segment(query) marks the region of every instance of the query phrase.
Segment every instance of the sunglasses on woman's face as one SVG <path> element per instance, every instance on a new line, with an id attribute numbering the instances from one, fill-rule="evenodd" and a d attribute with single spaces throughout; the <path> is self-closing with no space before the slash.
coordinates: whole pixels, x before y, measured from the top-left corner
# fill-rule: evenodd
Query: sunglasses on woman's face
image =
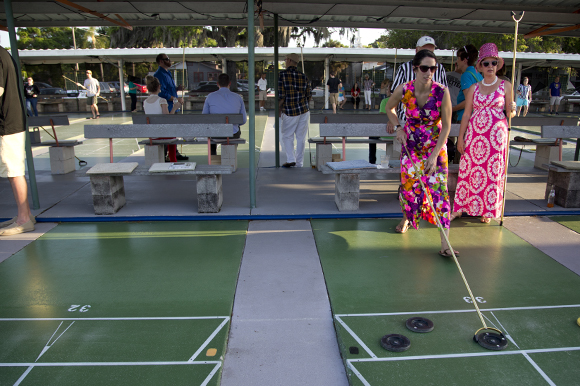
<path id="1" fill-rule="evenodd" d="M 489 62 L 485 61 L 481 63 L 484 67 L 488 67 L 491 63 L 491 66 L 495 67 L 496 65 L 497 67 L 498 61 L 493 61 Z"/>
<path id="2" fill-rule="evenodd" d="M 430 66 L 422 65 L 417 67 L 421 70 L 421 72 L 425 73 L 430 70 L 432 72 L 430 73 L 435 73 L 436 69 L 437 71 L 437 66 Z"/>

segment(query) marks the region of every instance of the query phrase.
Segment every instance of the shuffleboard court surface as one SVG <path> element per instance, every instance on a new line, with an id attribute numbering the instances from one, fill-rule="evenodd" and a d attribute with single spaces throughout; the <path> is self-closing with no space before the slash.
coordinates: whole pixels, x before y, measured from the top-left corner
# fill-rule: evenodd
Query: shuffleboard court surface
<path id="1" fill-rule="evenodd" d="M 0 266 L 0 384 L 36 385 L 41 384 L 76 385 L 135 384 L 218 385 L 221 365 L 225 351 L 236 284 L 247 228 L 246 221 L 214 221 L 208 222 L 78 223 L 61 224 L 4 262 Z"/>
<path id="2" fill-rule="evenodd" d="M 561 384 L 574 384 L 578 379 L 575 368 L 580 350 L 580 327 L 575 323 L 580 314 L 580 278 L 572 272 L 495 222 L 488 226 L 475 220 L 455 221 L 451 229 L 451 244 L 460 252 L 459 261 L 488 326 L 498 328 L 508 335 L 508 347 L 502 351 L 492 351 L 479 346 L 472 338 L 476 330 L 482 327 L 454 261 L 437 255 L 440 242 L 437 229 L 423 222 L 419 231 L 410 230 L 404 235 L 393 232 L 398 220 L 355 220 L 313 220 L 312 224 L 330 298 L 340 347 L 352 385 L 397 385 L 401 384 L 466 385 L 508 384 L 545 385 L 552 375 Z M 411 346 L 406 352 L 393 352 L 383 349 L 380 344 L 381 337 L 388 334 L 403 334 L 411 340 Z M 413 315 L 431 319 L 435 327 L 432 332 L 420 334 L 408 330 L 404 322 Z M 532 359 L 532 355 L 545 365 L 545 370 Z M 358 354 L 351 352 L 350 347 L 358 348 Z"/>

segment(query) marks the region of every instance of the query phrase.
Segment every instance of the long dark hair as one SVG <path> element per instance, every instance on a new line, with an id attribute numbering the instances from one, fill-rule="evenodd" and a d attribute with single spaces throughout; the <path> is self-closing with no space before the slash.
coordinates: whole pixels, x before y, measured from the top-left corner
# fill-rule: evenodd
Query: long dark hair
<path id="1" fill-rule="evenodd" d="M 418 67 L 421 63 L 424 58 L 431 58 L 435 59 L 436 63 L 438 62 L 436 56 L 432 51 L 425 49 L 418 52 L 417 52 L 413 59 L 412 63 L 414 67 Z"/>
<path id="2" fill-rule="evenodd" d="M 478 52 L 477 48 L 473 45 L 471 44 L 467 44 L 459 49 L 457 52 L 458 57 L 462 60 L 463 60 L 467 59 L 468 61 L 467 62 L 469 66 L 474 66 L 477 60 L 478 56 Z"/>

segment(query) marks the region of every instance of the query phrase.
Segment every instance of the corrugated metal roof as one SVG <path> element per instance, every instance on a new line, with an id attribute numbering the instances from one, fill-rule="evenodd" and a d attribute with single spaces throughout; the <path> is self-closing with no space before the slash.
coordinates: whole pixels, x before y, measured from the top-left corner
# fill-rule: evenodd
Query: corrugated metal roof
<path id="1" fill-rule="evenodd" d="M 138 49 L 131 49 L 45 50 L 19 50 L 19 56 L 22 63 L 29 64 L 78 63 L 99 63 L 104 61 L 115 62 L 122 60 L 129 62 L 154 62 L 156 55 L 162 52 L 171 57 L 174 62 L 182 61 L 184 50 L 180 48 L 144 48 Z M 303 48 L 304 61 L 322 61 L 329 56 L 334 61 L 363 62 L 395 62 L 399 63 L 412 59 L 415 54 L 415 49 L 341 48 Z M 530 53 L 517 53 L 517 63 L 525 66 L 574 67 L 580 67 L 580 54 L 560 54 Z M 236 61 L 244 61 L 248 59 L 248 48 L 185 48 L 185 61 L 215 61 L 224 58 Z M 274 48 L 255 48 L 255 61 L 274 60 Z M 455 51 L 449 50 L 436 50 L 437 56 L 445 63 L 451 64 L 455 58 Z M 298 48 L 279 48 L 279 54 L 282 59 L 287 53 L 301 53 Z M 512 52 L 500 52 L 507 65 L 511 66 Z"/>
<path id="2" fill-rule="evenodd" d="M 574 12 L 580 9 L 580 1 L 574 0 L 489 0 L 485 2 L 478 0 L 451 1 L 447 0 L 384 1 L 376 0 L 349 1 L 338 4 L 330 0 L 302 0 L 290 2 L 279 0 L 263 1 L 264 25 L 273 26 L 273 13 L 279 14 L 279 25 L 403 29 L 412 29 L 504 33 L 513 33 L 514 27 L 510 11 L 527 11 L 520 25 L 520 32 L 526 34 L 548 24 L 554 24 L 550 29 L 570 27 L 580 24 L 580 14 Z M 106 1 L 86 0 L 75 3 L 114 19 L 119 15 L 132 26 L 209 25 L 247 25 L 246 1 L 175 1 L 144 0 L 138 1 L 110 0 Z M 113 24 L 90 14 L 82 12 L 53 0 L 13 0 L 13 7 L 16 27 L 66 26 L 100 26 Z M 580 28 L 557 34 L 561 36 L 580 36 Z M 0 12 L 0 23 L 5 25 L 6 15 Z"/>

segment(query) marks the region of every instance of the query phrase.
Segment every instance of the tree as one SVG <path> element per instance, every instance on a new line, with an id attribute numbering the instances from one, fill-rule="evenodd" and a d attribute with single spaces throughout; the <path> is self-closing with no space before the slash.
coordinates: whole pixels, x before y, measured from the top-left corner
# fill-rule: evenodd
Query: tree
<path id="1" fill-rule="evenodd" d="M 467 44 L 472 44 L 477 47 L 489 42 L 495 43 L 500 51 L 513 51 L 513 35 L 505 34 L 469 33 L 463 33 L 459 34 L 454 32 L 438 31 L 391 30 L 389 30 L 371 44 L 372 47 L 381 48 L 415 48 L 416 43 L 419 38 L 426 35 L 434 38 L 439 49 L 458 49 Z M 518 35 L 517 50 L 520 52 L 555 52 L 580 53 L 580 38 L 572 38 L 552 36 L 542 36 L 524 40 L 523 35 Z"/>
<path id="2" fill-rule="evenodd" d="M 66 27 L 44 27 L 42 28 L 30 27 L 28 28 L 18 28 L 17 35 L 19 36 L 18 45 L 18 49 L 67 49 L 74 48 L 72 32 L 72 28 Z M 87 30 L 78 28 L 75 31 L 75 36 L 78 48 L 88 48 L 87 34 Z"/>
<path id="3" fill-rule="evenodd" d="M 330 39 L 322 45 L 322 47 L 326 47 L 343 48 L 347 48 L 349 47 L 345 45 L 338 41 L 337 41 Z"/>

